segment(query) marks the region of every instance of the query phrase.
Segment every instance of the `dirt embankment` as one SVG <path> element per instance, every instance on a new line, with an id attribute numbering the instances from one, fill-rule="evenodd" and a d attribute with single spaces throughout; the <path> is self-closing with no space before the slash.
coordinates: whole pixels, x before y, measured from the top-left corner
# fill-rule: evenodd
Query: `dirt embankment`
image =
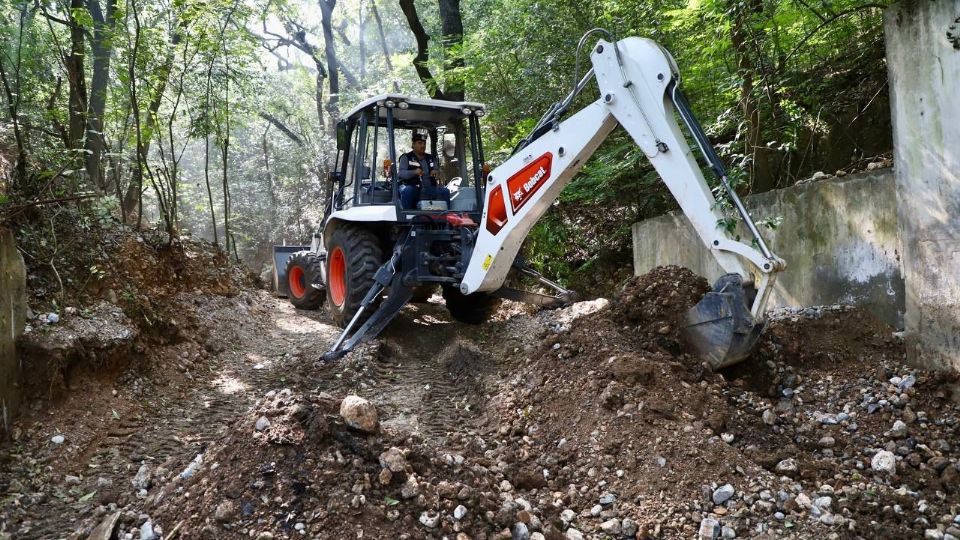
<path id="1" fill-rule="evenodd" d="M 518 314 L 479 328 L 450 322 L 441 303 L 409 306 L 382 337 L 331 365 L 317 361 L 337 333 L 321 312 L 299 312 L 265 294 L 244 292 L 233 298 L 179 295 L 181 311 L 197 314 L 197 336 L 206 332 L 222 349 L 199 340 L 161 345 L 149 352 L 157 366 L 180 367 L 141 374 L 129 370 L 71 422 L 65 416 L 78 410 L 70 402 L 26 420 L 0 471 L 0 481 L 10 494 L 0 514 L 3 530 L 18 538 L 85 537 L 97 526 L 119 538 L 473 538 L 799 538 L 960 538 L 956 418 L 950 380 L 903 366 L 903 348 L 888 329 L 857 309 L 821 308 L 776 313 L 755 356 L 732 369 L 715 374 L 685 352 L 677 334 L 679 317 L 703 292 L 707 284 L 686 270 L 668 266 L 627 282 L 618 298 L 580 303 L 558 311 Z M 369 433 L 348 426 L 340 401 L 352 393 L 368 400 L 377 409 L 378 429 Z M 63 433 L 67 442 L 51 443 L 53 433 Z"/>

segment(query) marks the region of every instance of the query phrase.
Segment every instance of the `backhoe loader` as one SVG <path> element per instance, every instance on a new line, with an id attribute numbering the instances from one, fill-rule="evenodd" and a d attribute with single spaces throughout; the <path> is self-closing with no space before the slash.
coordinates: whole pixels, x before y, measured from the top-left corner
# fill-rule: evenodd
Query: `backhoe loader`
<path id="1" fill-rule="evenodd" d="M 556 307 L 572 300 L 574 294 L 519 262 L 518 253 L 527 235 L 589 158 L 617 126 L 622 126 L 647 157 L 719 265 L 727 272 L 688 314 L 685 335 L 691 346 L 715 369 L 737 363 L 751 352 L 763 327 L 765 307 L 776 276 L 786 265 L 765 244 L 681 91 L 679 71 L 671 55 L 653 40 L 635 37 L 619 40 L 600 29 L 586 33 L 577 49 L 577 65 L 581 49 L 592 34 L 604 33 L 590 51 L 591 68 L 581 77 L 577 72 L 571 93 L 551 107 L 502 164 L 490 171 L 486 165 L 479 125 L 487 109 L 480 103 L 441 101 L 391 94 L 369 98 L 352 109 L 337 126 L 337 168 L 330 176 L 331 188 L 323 222 L 310 247 L 287 256 L 277 255 L 277 279 L 298 308 L 316 308 L 325 302 L 333 318 L 344 330 L 324 359 L 333 360 L 382 331 L 408 301 L 440 289 L 453 318 L 473 324 L 484 322 L 495 297 Z M 419 178 L 423 185 L 446 185 L 450 193 L 421 199 L 412 207 L 403 206 L 400 195 L 405 185 L 398 166 L 398 145 L 410 140 L 429 140 L 430 158 L 441 161 L 428 167 L 443 173 Z M 754 240 L 754 246 L 734 239 L 720 223 L 723 216 L 679 125 L 684 126 Z M 555 296 L 512 289 L 503 285 L 511 269 L 531 275 L 556 292 Z M 576 98 L 595 80 L 600 98 L 575 112 L 570 110 Z M 421 193 L 441 193 L 435 188 Z"/>

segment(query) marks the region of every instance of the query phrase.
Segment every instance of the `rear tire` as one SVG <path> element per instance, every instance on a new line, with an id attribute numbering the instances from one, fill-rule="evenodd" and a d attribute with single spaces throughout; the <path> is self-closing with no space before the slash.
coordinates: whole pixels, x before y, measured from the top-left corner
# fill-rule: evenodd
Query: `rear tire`
<path id="1" fill-rule="evenodd" d="M 290 256 L 286 265 L 286 275 L 290 301 L 296 308 L 313 310 L 318 308 L 324 303 L 325 293 L 323 289 L 319 289 L 313 286 L 314 283 L 320 283 L 322 274 L 322 262 L 317 254 L 309 251 L 299 251 Z"/>
<path id="2" fill-rule="evenodd" d="M 369 230 L 354 225 L 346 224 L 336 229 L 328 246 L 327 261 L 327 290 L 328 309 L 334 321 L 341 327 L 346 327 L 359 309 L 366 295 L 374 284 L 374 276 L 383 262 L 382 250 L 378 239 L 374 233 Z M 364 313 L 364 318 L 372 313 L 374 305 Z"/>
<path id="3" fill-rule="evenodd" d="M 443 285 L 443 295 L 448 311 L 455 320 L 468 324 L 482 324 L 489 319 L 497 303 L 497 298 L 485 293 L 479 292 L 468 295 L 463 295 L 456 286 Z"/>

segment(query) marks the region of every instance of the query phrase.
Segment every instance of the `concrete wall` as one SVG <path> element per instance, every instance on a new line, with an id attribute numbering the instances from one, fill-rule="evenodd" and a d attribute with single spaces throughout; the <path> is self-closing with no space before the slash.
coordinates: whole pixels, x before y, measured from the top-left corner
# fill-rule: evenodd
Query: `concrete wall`
<path id="1" fill-rule="evenodd" d="M 764 229 L 762 233 L 773 251 L 787 262 L 787 270 L 779 275 L 769 307 L 824 305 L 841 303 L 860 305 L 898 329 L 903 325 L 904 285 L 899 266 L 900 253 L 894 177 L 890 168 L 876 171 L 818 181 L 747 197 L 745 203 L 756 221 L 781 216 L 784 222 L 775 230 Z M 633 224 L 634 272 L 639 275 L 658 265 L 677 264 L 689 268 L 712 282 L 723 273 L 695 233 L 684 215 L 678 212 Z"/>
<path id="2" fill-rule="evenodd" d="M 0 434 L 6 432 L 19 403 L 20 392 L 19 381 L 19 359 L 16 353 L 15 342 L 24 329 L 26 310 L 25 270 L 22 257 L 15 247 L 13 235 L 8 231 L 0 227 Z"/>
<path id="3" fill-rule="evenodd" d="M 905 326 L 908 355 L 913 362 L 926 367 L 960 370 L 960 48 L 960 0 L 908 0 L 890 7 L 885 14 L 886 48 L 894 135 L 897 203 L 903 244 L 903 263 L 906 286 Z"/>

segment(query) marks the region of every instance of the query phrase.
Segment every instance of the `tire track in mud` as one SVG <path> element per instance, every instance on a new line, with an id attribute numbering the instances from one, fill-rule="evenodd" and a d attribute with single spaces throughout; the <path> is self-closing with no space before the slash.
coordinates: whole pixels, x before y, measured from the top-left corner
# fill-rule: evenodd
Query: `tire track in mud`
<path id="1" fill-rule="evenodd" d="M 491 356 L 484 353 L 473 339 L 478 327 L 448 322 L 444 306 L 417 306 L 401 315 L 380 342 L 372 359 L 370 388 L 365 390 L 375 399 L 385 425 L 418 433 L 424 438 L 443 443 L 451 432 L 462 431 L 464 423 L 478 418 L 483 408 L 483 377 L 495 370 L 496 365 Z"/>

